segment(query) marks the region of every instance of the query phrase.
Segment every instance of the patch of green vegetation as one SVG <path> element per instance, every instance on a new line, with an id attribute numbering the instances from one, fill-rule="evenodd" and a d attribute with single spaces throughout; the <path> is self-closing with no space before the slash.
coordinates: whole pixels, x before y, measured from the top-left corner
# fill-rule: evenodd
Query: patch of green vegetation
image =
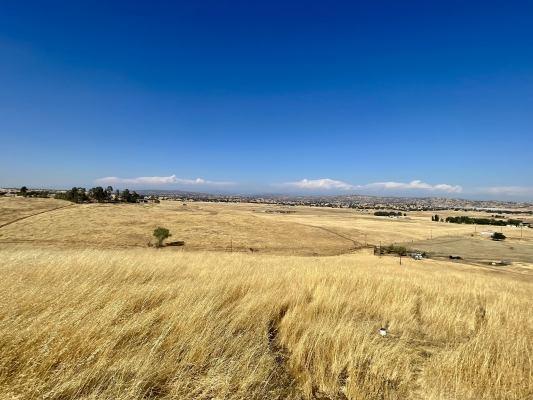
<path id="1" fill-rule="evenodd" d="M 489 225 L 502 226 L 510 225 L 519 226 L 523 221 L 516 219 L 510 219 L 506 221 L 494 219 L 495 218 L 476 218 L 465 216 L 458 216 L 456 217 L 447 217 L 445 221 L 450 223 L 465 224 Z"/>

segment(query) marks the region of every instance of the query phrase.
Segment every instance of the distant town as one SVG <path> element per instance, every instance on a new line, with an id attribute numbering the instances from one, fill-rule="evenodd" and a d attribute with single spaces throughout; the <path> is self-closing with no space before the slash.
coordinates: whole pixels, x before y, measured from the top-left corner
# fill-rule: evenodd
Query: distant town
<path id="1" fill-rule="evenodd" d="M 349 194 L 351 195 L 302 195 L 268 194 L 257 195 L 241 194 L 222 194 L 193 192 L 174 190 L 140 190 L 132 191 L 125 189 L 121 192 L 110 187 L 105 189 L 100 187 L 92 188 L 88 190 L 84 188 L 75 188 L 69 190 L 55 189 L 29 188 L 24 187 L 20 188 L 0 188 L 0 196 L 15 196 L 24 195 L 28 197 L 55 198 L 63 198 L 74 189 L 78 189 L 82 195 L 77 202 L 90 202 L 95 200 L 94 196 L 83 197 L 85 193 L 102 193 L 96 200 L 122 201 L 137 203 L 154 203 L 163 200 L 211 202 L 270 204 L 288 206 L 300 206 L 342 208 L 348 208 L 364 210 L 393 210 L 406 212 L 413 211 L 436 211 L 443 210 L 501 212 L 515 214 L 533 215 L 533 203 L 491 200 L 477 200 L 436 197 L 387 197 Z"/>

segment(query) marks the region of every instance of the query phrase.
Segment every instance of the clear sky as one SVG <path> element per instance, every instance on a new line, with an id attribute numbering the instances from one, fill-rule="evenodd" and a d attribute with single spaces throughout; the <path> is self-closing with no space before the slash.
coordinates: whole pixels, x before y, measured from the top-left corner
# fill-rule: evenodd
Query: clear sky
<path id="1" fill-rule="evenodd" d="M 64 187 L 106 184 L 123 187 L 245 192 L 358 193 L 447 196 L 533 200 L 533 1 L 363 1 L 359 2 L 219 1 L 2 1 L 0 5 L 0 186 Z"/>

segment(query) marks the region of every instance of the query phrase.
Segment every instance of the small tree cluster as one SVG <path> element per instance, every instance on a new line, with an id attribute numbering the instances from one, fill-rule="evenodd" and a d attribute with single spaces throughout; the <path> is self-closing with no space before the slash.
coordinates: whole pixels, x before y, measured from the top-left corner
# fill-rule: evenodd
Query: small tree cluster
<path id="1" fill-rule="evenodd" d="M 70 201 L 76 203 L 80 203 L 87 202 L 89 199 L 85 188 L 79 187 L 73 187 L 73 188 L 63 193 L 57 193 L 54 198 Z"/>
<path id="2" fill-rule="evenodd" d="M 100 203 L 111 202 L 120 202 L 135 203 L 140 197 L 140 195 L 134 191 L 130 193 L 129 189 L 125 189 L 121 194 L 119 190 L 113 191 L 113 187 L 109 186 L 105 189 L 100 186 L 91 188 L 88 192 L 85 188 L 78 187 L 74 187 L 64 193 L 57 193 L 54 198 L 62 199 L 78 203 L 88 202 L 91 201 Z"/>
<path id="3" fill-rule="evenodd" d="M 476 218 L 465 216 L 458 216 L 456 217 L 447 217 L 446 222 L 462 224 L 467 224 L 490 225 L 501 226 L 512 225 L 519 226 L 523 221 L 516 219 L 510 219 L 506 221 L 490 218 Z"/>
<path id="4" fill-rule="evenodd" d="M 374 212 L 375 217 L 376 216 L 400 216 L 405 215 L 407 214 L 402 214 L 402 212 L 388 211 L 378 211 Z"/>
<path id="5" fill-rule="evenodd" d="M 120 200 L 124 202 L 131 203 L 135 203 L 140 197 L 135 191 L 131 192 L 130 193 L 129 189 L 125 189 L 120 197 Z"/>

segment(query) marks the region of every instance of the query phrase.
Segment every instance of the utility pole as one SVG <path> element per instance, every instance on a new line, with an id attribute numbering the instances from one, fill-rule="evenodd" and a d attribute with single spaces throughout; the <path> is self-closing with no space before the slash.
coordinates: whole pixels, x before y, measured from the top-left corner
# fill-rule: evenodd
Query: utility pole
<path id="1" fill-rule="evenodd" d="M 230 252 L 233 252 L 232 239 L 231 237 L 230 242 Z"/>

